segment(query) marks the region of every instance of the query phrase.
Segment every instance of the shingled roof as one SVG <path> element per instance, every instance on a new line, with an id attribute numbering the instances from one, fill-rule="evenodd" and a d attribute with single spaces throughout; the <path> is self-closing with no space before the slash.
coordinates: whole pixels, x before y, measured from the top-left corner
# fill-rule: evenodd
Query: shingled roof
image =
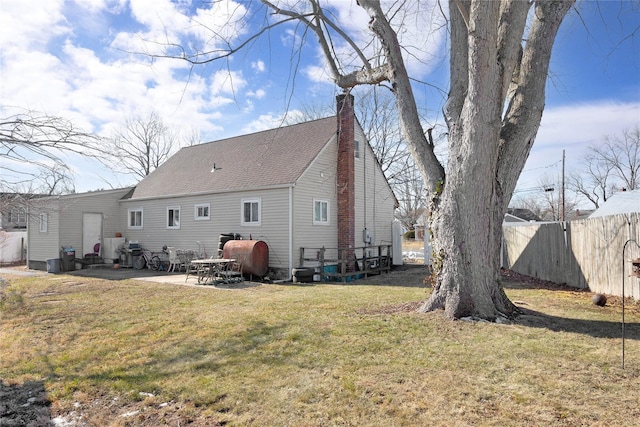
<path id="1" fill-rule="evenodd" d="M 336 133 L 337 127 L 336 116 L 326 118 L 183 148 L 139 183 L 131 198 L 135 199 L 209 193 L 215 193 L 290 185 L 296 182 L 301 175 Z"/>
<path id="2" fill-rule="evenodd" d="M 624 191 L 619 192 L 613 195 L 589 216 L 589 218 L 593 218 L 621 214 L 640 212 L 640 189 L 636 190 Z"/>

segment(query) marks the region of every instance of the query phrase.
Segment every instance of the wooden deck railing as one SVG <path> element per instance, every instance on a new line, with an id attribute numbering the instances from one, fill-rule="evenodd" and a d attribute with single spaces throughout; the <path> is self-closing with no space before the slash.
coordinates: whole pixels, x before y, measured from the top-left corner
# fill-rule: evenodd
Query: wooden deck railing
<path id="1" fill-rule="evenodd" d="M 382 273 L 390 271 L 392 262 L 392 245 L 376 245 L 351 248 L 300 248 L 300 254 L 299 265 L 305 267 L 313 267 L 318 275 L 320 275 L 322 281 L 334 281 L 338 279 L 344 283 L 349 278 L 368 277 L 369 275 Z"/>

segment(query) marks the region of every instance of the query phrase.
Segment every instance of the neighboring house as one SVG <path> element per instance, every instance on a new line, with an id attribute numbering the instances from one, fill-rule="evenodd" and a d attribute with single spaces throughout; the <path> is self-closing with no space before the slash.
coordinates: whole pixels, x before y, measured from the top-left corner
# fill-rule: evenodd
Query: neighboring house
<path id="1" fill-rule="evenodd" d="M 612 196 L 590 215 L 589 218 L 601 217 L 620 214 L 632 213 L 636 213 L 640 212 L 640 189 L 636 190 L 628 191 L 622 191 L 617 193 Z"/>
<path id="2" fill-rule="evenodd" d="M 0 229 L 7 231 L 18 230 L 25 230 L 27 227 L 27 209 L 30 199 L 34 196 L 15 193 L 0 193 Z"/>
<path id="3" fill-rule="evenodd" d="M 575 211 L 571 212 L 568 213 L 567 216 L 569 220 L 576 220 L 585 219 L 589 217 L 595 210 L 591 209 L 576 209 Z"/>
<path id="4" fill-rule="evenodd" d="M 164 246 L 205 251 L 209 256 L 217 254 L 219 237 L 223 234 L 239 234 L 243 239 L 262 240 L 269 246 L 270 277 L 288 278 L 292 268 L 298 266 L 301 248 L 342 248 L 384 244 L 391 245 L 393 220 L 397 201 L 365 136 L 353 113 L 353 97 L 343 95 L 338 97 L 338 115 L 323 119 L 183 148 L 139 183 L 129 195 L 123 190 L 115 205 L 109 203 L 109 209 L 118 210 L 117 216 L 109 213 L 109 229 L 103 222 L 104 237 L 120 231 L 128 241 L 137 241 L 147 249 L 158 251 Z M 60 240 L 46 242 L 49 248 L 78 243 Z M 28 259 L 41 261 L 55 254 L 50 251 Z M 77 222 L 75 233 L 81 233 L 81 225 Z"/>
<path id="5" fill-rule="evenodd" d="M 14 193 L 0 193 L 0 265 L 19 263 L 23 263 L 26 259 L 27 223 L 27 216 L 29 207 L 32 202 L 40 197 L 39 195 Z"/>
<path id="6" fill-rule="evenodd" d="M 532 211 L 528 209 L 522 208 L 508 208 L 504 218 L 504 222 L 538 222 L 542 220 Z"/>

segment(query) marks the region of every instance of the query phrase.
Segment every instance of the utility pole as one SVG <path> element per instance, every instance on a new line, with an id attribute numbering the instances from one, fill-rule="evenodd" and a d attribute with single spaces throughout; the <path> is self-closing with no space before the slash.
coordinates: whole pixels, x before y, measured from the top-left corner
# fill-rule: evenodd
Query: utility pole
<path id="1" fill-rule="evenodd" d="M 564 223 L 565 219 L 565 151 L 563 148 L 562 163 L 562 191 L 561 195 L 562 199 L 561 212 L 561 219 Z"/>

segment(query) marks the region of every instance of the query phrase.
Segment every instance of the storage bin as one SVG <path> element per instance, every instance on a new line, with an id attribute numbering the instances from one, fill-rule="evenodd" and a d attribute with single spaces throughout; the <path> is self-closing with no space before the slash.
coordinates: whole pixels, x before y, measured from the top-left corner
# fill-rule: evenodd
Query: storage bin
<path id="1" fill-rule="evenodd" d="M 62 251 L 60 252 L 61 260 L 61 268 L 63 272 L 72 271 L 76 270 L 75 269 L 75 251 Z"/>
<path id="2" fill-rule="evenodd" d="M 60 266 L 61 262 L 60 258 L 55 258 L 53 259 L 48 259 L 46 260 L 47 264 L 47 272 L 50 273 L 59 273 L 60 271 Z"/>

